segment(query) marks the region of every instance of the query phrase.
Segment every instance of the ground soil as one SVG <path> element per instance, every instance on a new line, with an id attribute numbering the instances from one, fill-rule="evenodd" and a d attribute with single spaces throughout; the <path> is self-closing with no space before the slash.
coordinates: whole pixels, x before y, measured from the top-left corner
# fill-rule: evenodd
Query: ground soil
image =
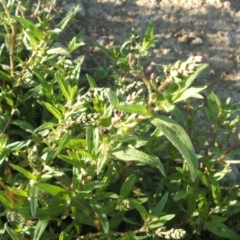
<path id="1" fill-rule="evenodd" d="M 106 46 L 112 41 L 117 45 L 122 37 L 129 37 L 132 27 L 144 33 L 151 18 L 154 20 L 155 29 L 155 33 L 163 38 L 150 52 L 152 59 L 145 67 L 146 74 L 150 75 L 152 72 L 161 73 L 162 66 L 180 60 L 185 60 L 191 55 L 199 55 L 203 56 L 203 61 L 210 64 L 210 69 L 200 78 L 199 83 L 211 83 L 211 87 L 224 99 L 231 97 L 232 102 L 240 101 L 240 48 L 240 31 L 239 27 L 240 23 L 240 0 L 234 0 L 226 1 L 222 0 L 82 0 L 81 10 L 85 11 L 78 14 L 74 23 L 69 30 L 62 35 L 62 39 L 66 42 L 77 32 L 85 27 L 86 32 L 84 40 L 87 44 L 87 63 L 85 67 L 90 70 L 103 62 L 103 56 L 91 44 L 91 40 L 93 39 Z M 58 0 L 59 11 L 66 12 L 66 6 L 77 2 L 73 0 L 68 0 L 62 1 Z"/>

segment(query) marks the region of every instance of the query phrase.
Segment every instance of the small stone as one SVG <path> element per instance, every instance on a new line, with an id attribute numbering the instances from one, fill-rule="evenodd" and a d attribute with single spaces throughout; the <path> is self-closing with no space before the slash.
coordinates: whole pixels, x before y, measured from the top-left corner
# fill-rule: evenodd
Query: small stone
<path id="1" fill-rule="evenodd" d="M 102 36 L 98 38 L 97 41 L 100 45 L 106 45 L 107 43 L 107 36 Z"/>
<path id="2" fill-rule="evenodd" d="M 199 37 L 195 38 L 191 43 L 193 45 L 202 45 L 203 44 L 203 40 Z"/>
<path id="3" fill-rule="evenodd" d="M 229 1 L 225 1 L 223 4 L 224 9 L 229 10 L 227 11 L 231 11 L 231 2 Z"/>
<path id="4" fill-rule="evenodd" d="M 85 10 L 82 4 L 80 4 L 82 3 L 78 4 L 77 14 L 82 15 L 80 16 L 85 17 Z M 76 7 L 76 4 L 72 3 L 65 5 L 64 8 L 63 8 L 66 13 L 70 11 L 75 5 Z"/>
<path id="5" fill-rule="evenodd" d="M 186 35 L 182 35 L 184 36 L 178 38 L 178 42 L 181 43 L 187 43 L 189 39 L 190 38 Z"/>

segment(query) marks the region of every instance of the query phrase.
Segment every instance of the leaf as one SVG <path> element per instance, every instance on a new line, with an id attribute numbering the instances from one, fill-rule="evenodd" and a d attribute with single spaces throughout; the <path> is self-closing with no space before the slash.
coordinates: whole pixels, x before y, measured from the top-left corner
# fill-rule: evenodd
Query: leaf
<path id="1" fill-rule="evenodd" d="M 20 234 L 16 233 L 13 229 L 8 226 L 6 222 L 4 225 L 4 229 L 5 228 L 12 239 L 13 240 L 24 240 L 24 238 L 22 238 Z"/>
<path id="2" fill-rule="evenodd" d="M 154 125 L 161 130 L 171 143 L 176 147 L 183 157 L 184 159 L 187 163 L 188 164 L 192 180 L 194 181 L 197 175 L 198 163 L 197 157 L 196 156 L 194 152 L 193 146 L 190 139 L 187 134 L 181 126 L 176 122 L 168 117 L 163 116 L 160 116 L 153 118 L 149 121 Z"/>
<path id="3" fill-rule="evenodd" d="M 23 18 L 16 16 L 11 16 L 11 17 L 19 22 L 24 28 L 29 29 L 32 34 L 36 37 L 39 39 L 37 40 L 43 40 L 43 35 L 42 31 L 40 31 L 34 23 L 26 19 L 27 18 Z"/>
<path id="4" fill-rule="evenodd" d="M 150 218 L 155 217 L 159 218 L 161 215 L 166 203 L 168 199 L 168 193 L 165 193 L 165 194 L 161 199 L 157 205 L 157 206 L 153 208 L 151 214 L 150 213 Z"/>
<path id="5" fill-rule="evenodd" d="M 215 178 L 211 175 L 207 176 L 210 177 L 207 179 L 209 179 L 211 184 L 209 185 L 211 185 L 212 195 L 214 202 L 216 205 L 220 205 L 221 203 L 221 189 L 219 183 L 220 182 L 217 182 Z"/>
<path id="6" fill-rule="evenodd" d="M 103 153 L 105 154 L 99 154 L 97 162 L 97 173 L 98 175 L 109 160 L 110 159 L 108 155 L 108 153 Z"/>
<path id="7" fill-rule="evenodd" d="M 59 145 L 56 152 L 56 156 L 61 152 L 70 140 L 71 138 L 71 136 L 69 132 L 66 132 L 62 137 L 60 141 Z"/>
<path id="8" fill-rule="evenodd" d="M 38 206 L 38 198 L 39 188 L 34 185 L 36 184 L 32 184 L 31 188 L 30 189 L 29 195 L 30 199 L 30 203 L 31 211 L 33 218 L 36 218 L 36 213 Z"/>
<path id="9" fill-rule="evenodd" d="M 207 68 L 208 68 L 209 64 L 201 64 L 194 72 L 194 73 L 189 76 L 186 80 L 185 83 L 184 88 L 180 89 L 183 90 L 185 90 L 189 88 L 189 87 L 192 83 L 200 74 L 202 72 Z"/>
<path id="10" fill-rule="evenodd" d="M 60 73 L 56 73 L 55 76 L 56 79 L 60 87 L 62 93 L 66 100 L 72 99 L 71 98 L 71 94 L 70 96 L 71 88 L 69 85 L 67 85 L 66 81 L 64 81 L 63 77 Z"/>
<path id="11" fill-rule="evenodd" d="M 47 54 L 50 55 L 54 55 L 54 54 L 58 55 L 62 55 L 68 58 L 71 58 L 71 56 L 67 49 L 62 47 L 54 47 L 56 48 L 52 48 L 48 50 L 47 49 Z"/>
<path id="12" fill-rule="evenodd" d="M 27 122 L 19 120 L 14 120 L 10 122 L 12 123 L 11 124 L 17 125 L 18 126 L 24 130 L 28 132 L 33 133 L 34 129 L 31 124 L 30 124 Z"/>
<path id="13" fill-rule="evenodd" d="M 116 93 L 111 90 L 109 91 L 108 92 L 108 98 L 111 105 L 116 108 L 118 105 L 119 107 L 119 101 L 117 97 Z"/>
<path id="14" fill-rule="evenodd" d="M 49 219 L 42 219 L 44 220 L 39 220 L 35 228 L 33 240 L 38 240 L 42 237 L 41 236 L 43 233 L 49 222 Z"/>
<path id="15" fill-rule="evenodd" d="M 170 215 L 166 215 L 159 218 L 152 218 L 151 222 L 150 222 L 149 226 L 151 229 L 158 228 L 164 225 L 169 221 L 175 217 L 175 214 L 168 214 Z"/>
<path id="16" fill-rule="evenodd" d="M 103 46 L 94 41 L 93 44 L 94 45 L 96 46 L 104 53 L 114 62 L 116 63 L 118 59 L 117 58 L 112 52 Z"/>
<path id="17" fill-rule="evenodd" d="M 173 102 L 176 103 L 182 101 L 186 99 L 189 99 L 191 97 L 199 98 L 203 98 L 202 96 L 198 94 L 200 92 L 207 88 L 207 86 L 204 86 L 200 87 L 191 87 L 187 89 L 187 90 L 180 94 L 180 97 L 178 94 L 177 97 L 173 97 Z"/>
<path id="18" fill-rule="evenodd" d="M 134 113 L 145 116 L 149 116 L 148 112 L 145 106 L 137 104 L 133 105 L 127 105 L 115 106 L 115 109 L 121 111 L 127 112 L 130 113 Z"/>
<path id="19" fill-rule="evenodd" d="M 129 161 L 135 161 L 140 162 L 151 165 L 151 166 L 155 167 L 160 170 L 163 175 L 164 176 L 166 177 L 163 166 L 160 160 L 157 156 L 152 156 L 145 153 L 141 151 L 135 149 L 129 148 L 120 148 L 113 150 L 112 155 L 114 157 L 117 159 L 128 162 Z"/>
<path id="20" fill-rule="evenodd" d="M 240 239 L 240 235 L 238 235 L 230 229 L 224 224 L 220 222 L 209 221 L 205 221 L 207 222 L 204 222 L 204 227 L 212 233 L 219 237 L 224 238 L 231 238 Z"/>
<path id="21" fill-rule="evenodd" d="M 104 233 L 109 233 L 109 224 L 107 216 L 104 209 L 101 205 L 95 204 L 91 204 L 91 206 L 94 212 L 100 221 L 104 231 Z"/>
<path id="22" fill-rule="evenodd" d="M 45 102 L 43 102 L 44 106 L 59 120 L 63 118 L 62 114 L 60 112 L 57 108 L 53 106 L 49 103 Z"/>
<path id="23" fill-rule="evenodd" d="M 30 180 L 32 180 L 37 181 L 37 177 L 30 172 L 23 168 L 17 165 L 11 164 L 9 165 L 15 170 L 21 173 L 27 178 Z"/>
<path id="24" fill-rule="evenodd" d="M 86 130 L 86 138 L 87 150 L 92 156 L 94 152 L 94 144 L 93 140 L 94 128 L 92 126 L 88 126 Z"/>
<path id="25" fill-rule="evenodd" d="M 58 25 L 57 27 L 61 29 L 62 30 L 68 25 L 72 23 L 76 14 L 76 13 L 78 9 L 78 5 L 76 6 L 74 6 L 66 15 Z"/>
<path id="26" fill-rule="evenodd" d="M 130 174 L 132 175 L 128 176 L 124 183 L 122 185 L 120 191 L 120 197 L 121 195 L 124 199 L 128 197 L 132 190 L 133 190 L 135 182 L 136 182 L 136 178 L 135 174 Z"/>
<path id="27" fill-rule="evenodd" d="M 36 186 L 42 190 L 54 196 L 55 196 L 61 193 L 65 193 L 67 192 L 64 188 L 57 186 L 45 183 L 36 183 L 35 186 Z"/>
<path id="28" fill-rule="evenodd" d="M 232 113 L 236 111 L 239 111 L 240 109 L 240 102 L 236 103 L 234 103 L 230 105 L 229 105 L 224 109 L 231 112 Z"/>
<path id="29" fill-rule="evenodd" d="M 146 209 L 145 209 L 143 205 L 141 205 L 138 201 L 134 199 L 130 199 L 129 202 L 130 200 L 130 205 L 131 207 L 136 209 L 140 214 L 143 220 L 146 221 L 147 217 L 148 217 L 148 213 Z"/>
<path id="30" fill-rule="evenodd" d="M 97 85 L 94 79 L 93 80 L 93 76 L 92 78 L 89 74 L 86 74 L 87 79 L 90 86 L 90 89 L 95 88 L 97 88 Z"/>
<path id="31" fill-rule="evenodd" d="M 0 192 L 0 202 L 4 205 L 9 209 L 13 209 L 14 207 L 14 205 L 12 199 L 7 196 L 5 192 L 1 191 Z"/>
<path id="32" fill-rule="evenodd" d="M 81 191 L 88 192 L 90 193 L 91 192 L 96 189 L 101 188 L 107 187 L 109 185 L 107 184 L 102 182 L 96 181 L 88 183 L 87 182 L 84 186 L 83 184 Z"/>
<path id="33" fill-rule="evenodd" d="M 80 160 L 64 155 L 58 155 L 58 158 L 67 163 L 68 163 L 77 168 L 81 168 L 82 166 L 82 162 L 81 164 Z"/>

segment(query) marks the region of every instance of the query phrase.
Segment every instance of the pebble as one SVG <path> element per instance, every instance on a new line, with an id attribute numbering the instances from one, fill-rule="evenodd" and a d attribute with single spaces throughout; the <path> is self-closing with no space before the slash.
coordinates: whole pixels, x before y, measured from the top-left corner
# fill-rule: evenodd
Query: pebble
<path id="1" fill-rule="evenodd" d="M 195 38 L 194 40 L 192 40 L 191 44 L 194 45 L 202 45 L 203 44 L 203 40 L 199 37 Z"/>
<path id="2" fill-rule="evenodd" d="M 227 11 L 231 11 L 231 2 L 229 1 L 225 1 L 223 4 L 224 9 L 229 10 Z"/>
<path id="3" fill-rule="evenodd" d="M 82 15 L 80 16 L 85 17 L 85 15 L 86 13 L 84 8 L 82 4 L 80 4 L 82 3 L 78 4 L 77 14 Z M 76 7 L 76 4 L 75 3 L 71 3 L 66 5 L 65 5 L 63 9 L 67 14 L 75 5 Z"/>

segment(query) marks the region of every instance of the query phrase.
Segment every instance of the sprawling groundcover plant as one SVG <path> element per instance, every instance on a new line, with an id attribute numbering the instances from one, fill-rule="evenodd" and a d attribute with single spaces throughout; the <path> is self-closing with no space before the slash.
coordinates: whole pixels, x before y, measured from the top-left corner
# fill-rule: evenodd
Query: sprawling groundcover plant
<path id="1" fill-rule="evenodd" d="M 56 46 L 57 38 L 74 19 L 78 7 L 73 8 L 58 24 L 54 18 L 54 5 L 50 5 L 48 13 L 42 11 L 40 0 L 33 10 L 27 1 L 1 0 L 0 25 L 0 165 L 1 176 L 0 205 L 1 212 L 0 225 L 1 239 L 145 239 L 238 239 L 240 227 L 239 220 L 239 180 L 230 174 L 232 166 L 239 162 L 231 160 L 238 152 L 239 138 L 236 134 L 240 116 L 232 114 L 240 109 L 240 103 L 230 104 L 230 99 L 222 102 L 214 92 L 206 92 L 206 99 L 200 94 L 207 86 L 193 86 L 193 82 L 207 66 L 200 56 L 191 56 L 185 61 L 178 61 L 174 64 L 165 66 L 161 74 L 153 73 L 149 76 L 145 75 L 142 65 L 142 59 L 146 58 L 150 47 L 159 40 L 154 34 L 153 22 L 151 20 L 143 37 L 133 30 L 130 38 L 117 47 L 112 44 L 107 48 L 95 43 L 106 55 L 106 64 L 102 66 L 92 75 L 83 75 L 81 69 L 85 56 L 75 56 L 74 51 L 86 45 L 82 40 L 85 31 L 80 32 L 65 46 Z M 206 125 L 199 122 L 199 115 L 206 120 Z"/>

